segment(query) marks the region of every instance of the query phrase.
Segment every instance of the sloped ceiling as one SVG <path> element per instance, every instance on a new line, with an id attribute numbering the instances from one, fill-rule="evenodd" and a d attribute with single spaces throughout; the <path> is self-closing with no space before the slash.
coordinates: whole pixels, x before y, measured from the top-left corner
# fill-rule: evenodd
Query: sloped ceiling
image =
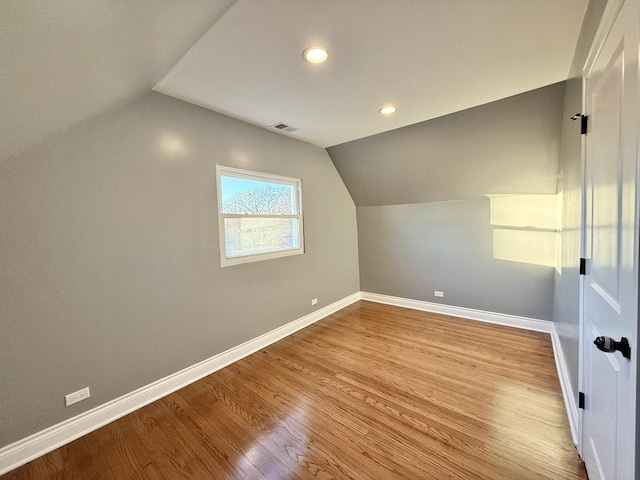
<path id="1" fill-rule="evenodd" d="M 299 129 L 295 132 L 283 134 L 325 147 L 409 125 L 541 87 L 566 78 L 588 0 L 445 0 L 30 0 L 3 0 L 0 4 L 0 160 L 13 156 L 57 133 L 99 115 L 150 90 L 155 84 L 155 90 L 264 127 L 281 121 Z M 312 44 L 323 44 L 331 51 L 328 63 L 313 66 L 302 61 L 302 49 Z M 392 117 L 382 117 L 376 110 L 385 103 L 395 103 L 400 110 Z"/>
<path id="2" fill-rule="evenodd" d="M 1 0 L 0 5 L 0 160 L 13 156 L 50 136 L 126 102 L 152 88 L 231 4 L 233 0 Z"/>
<path id="3" fill-rule="evenodd" d="M 327 147 L 441 116 L 562 81 L 567 77 L 588 0 L 446 0 L 237 0 L 226 12 L 154 88 L 158 91 L 264 127 L 282 122 L 298 129 L 289 136 Z M 315 43 L 329 49 L 329 60 L 321 65 L 310 65 L 302 60 L 302 51 Z M 400 110 L 390 118 L 377 114 L 378 107 L 388 103 L 396 104 Z"/>
<path id="4" fill-rule="evenodd" d="M 327 150 L 357 206 L 374 206 L 452 201 L 479 200 L 490 194 L 556 194 L 565 86 L 563 82 L 467 110 L 332 147 Z"/>

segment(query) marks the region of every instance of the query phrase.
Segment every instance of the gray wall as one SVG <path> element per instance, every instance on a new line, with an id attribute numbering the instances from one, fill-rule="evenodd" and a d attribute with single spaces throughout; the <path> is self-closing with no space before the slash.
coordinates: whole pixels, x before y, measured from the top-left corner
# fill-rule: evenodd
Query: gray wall
<path id="1" fill-rule="evenodd" d="M 361 289 L 365 291 L 541 319 L 552 319 L 554 268 L 494 259 L 488 200 L 485 193 L 546 194 L 556 193 L 564 83 L 551 86 L 437 119 L 330 148 L 328 151 L 357 205 Z M 444 290 L 445 298 L 433 297 L 433 290 Z"/>
<path id="2" fill-rule="evenodd" d="M 196 363 L 358 291 L 359 287 L 355 206 L 329 157 L 322 149 L 234 120 L 157 93 L 149 93 L 113 112 L 71 130 L 24 155 L 0 162 L 0 303 L 2 310 L 0 342 L 0 447 Z M 216 210 L 215 163 L 300 178 L 303 184 L 306 254 L 224 268 L 220 267 Z M 62 396 L 88 385 L 92 398 L 65 409 Z M 309 300 L 318 297 L 319 305 L 312 307 Z"/>
<path id="3" fill-rule="evenodd" d="M 551 319 L 551 310 L 553 290 L 553 268 L 493 259 L 492 229 L 489 223 L 489 200 L 481 200 L 377 207 L 357 207 L 361 284 L 364 291 L 534 318 Z M 444 291 L 445 298 L 433 297 L 433 290 Z"/>
<path id="4" fill-rule="evenodd" d="M 573 61 L 571 71 L 571 77 L 566 83 L 566 88 L 563 118 L 558 190 L 563 192 L 562 253 L 562 263 L 561 274 L 556 273 L 554 287 L 553 318 L 555 322 L 571 380 L 572 394 L 576 396 L 578 391 L 579 355 L 579 297 L 580 293 L 579 262 L 581 255 L 582 199 L 582 142 L 579 121 L 571 122 L 570 117 L 578 112 L 582 112 L 582 68 L 585 62 L 599 22 L 606 5 L 606 0 L 590 0 Z"/>

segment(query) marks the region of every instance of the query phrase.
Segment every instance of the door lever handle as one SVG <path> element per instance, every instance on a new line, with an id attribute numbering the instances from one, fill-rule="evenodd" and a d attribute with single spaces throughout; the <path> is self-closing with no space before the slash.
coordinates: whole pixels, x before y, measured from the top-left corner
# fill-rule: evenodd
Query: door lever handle
<path id="1" fill-rule="evenodd" d="M 616 341 L 609 337 L 605 336 L 600 336 L 595 339 L 594 343 L 598 349 L 604 352 L 611 353 L 616 351 L 620 351 L 624 358 L 630 359 L 631 354 L 629 340 L 625 337 L 621 337 L 621 341 Z"/>

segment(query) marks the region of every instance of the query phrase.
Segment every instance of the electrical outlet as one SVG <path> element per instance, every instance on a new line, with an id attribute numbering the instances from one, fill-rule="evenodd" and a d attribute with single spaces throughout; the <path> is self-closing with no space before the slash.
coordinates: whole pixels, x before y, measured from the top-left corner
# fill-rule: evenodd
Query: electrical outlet
<path id="1" fill-rule="evenodd" d="M 67 395 L 65 395 L 65 404 L 67 407 L 71 405 L 84 400 L 90 397 L 89 386 L 82 389 Z"/>
<path id="2" fill-rule="evenodd" d="M 434 296 L 437 297 L 444 297 L 444 292 L 442 291 L 434 291 Z"/>
<path id="3" fill-rule="evenodd" d="M 316 298 L 315 298 L 311 300 L 311 304 L 312 306 L 317 304 L 318 303 L 318 299 Z"/>

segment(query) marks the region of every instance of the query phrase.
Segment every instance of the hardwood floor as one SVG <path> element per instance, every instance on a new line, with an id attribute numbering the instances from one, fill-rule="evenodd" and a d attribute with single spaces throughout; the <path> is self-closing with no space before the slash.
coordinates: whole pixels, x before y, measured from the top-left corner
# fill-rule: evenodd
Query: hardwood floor
<path id="1" fill-rule="evenodd" d="M 1 480 L 16 479 L 320 479 L 488 479 L 494 480 L 587 479 L 584 468 L 572 443 L 548 335 L 361 301 L 263 350 L 3 476 Z"/>

